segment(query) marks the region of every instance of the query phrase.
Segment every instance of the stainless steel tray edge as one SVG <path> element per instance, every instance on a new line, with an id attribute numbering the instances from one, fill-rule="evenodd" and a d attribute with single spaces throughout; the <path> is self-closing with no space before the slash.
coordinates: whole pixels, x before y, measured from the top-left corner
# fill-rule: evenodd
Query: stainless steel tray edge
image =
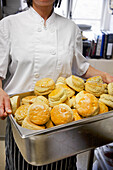
<path id="1" fill-rule="evenodd" d="M 16 120 L 15 120 L 11 114 L 9 117 L 11 121 L 14 125 L 16 129 L 17 129 L 19 133 L 22 138 L 26 138 L 31 136 L 36 135 L 48 133 L 51 133 L 55 131 L 64 130 L 68 128 L 68 129 L 71 128 L 78 128 L 78 126 L 80 126 L 91 123 L 94 122 L 92 123 L 99 121 L 110 118 L 111 117 L 113 117 L 113 111 L 108 111 L 110 112 L 105 113 L 92 117 L 81 119 L 83 120 L 74 121 L 70 123 L 60 125 L 52 127 L 53 128 L 50 128 L 42 130 L 31 130 L 24 128 L 17 124 Z"/>

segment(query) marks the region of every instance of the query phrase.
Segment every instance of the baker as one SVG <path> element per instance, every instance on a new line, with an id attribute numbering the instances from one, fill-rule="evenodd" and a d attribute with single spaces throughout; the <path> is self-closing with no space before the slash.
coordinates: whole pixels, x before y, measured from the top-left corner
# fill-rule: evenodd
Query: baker
<path id="1" fill-rule="evenodd" d="M 55 14 L 53 7 L 60 6 L 62 0 L 27 0 L 27 2 L 29 9 L 23 12 L 13 15 L 6 17 L 0 21 L 0 118 L 5 119 L 11 112 L 10 102 L 9 95 L 15 93 L 30 91 L 34 89 L 34 86 L 37 81 L 38 80 L 45 77 L 49 77 L 56 81 L 60 76 L 64 77 L 68 77 L 73 74 L 75 74 L 84 78 L 88 78 L 94 76 L 100 75 L 105 83 L 113 82 L 113 77 L 107 73 L 97 70 L 90 65 L 82 54 L 82 45 L 81 32 L 76 24 L 72 21 Z M 18 170 L 18 166 L 22 170 L 23 170 L 27 167 L 29 168 L 27 169 L 36 168 L 27 164 L 21 155 L 14 141 L 11 128 L 9 118 L 7 122 L 6 137 L 6 170 L 15 170 L 15 168 Z M 76 156 L 74 156 L 57 162 L 60 168 L 63 164 L 62 170 L 66 165 L 65 169 L 76 169 Z M 57 168 L 56 163 L 48 165 L 49 169 L 54 166 L 54 170 Z M 21 158 L 19 164 L 14 162 L 18 160 L 17 153 L 19 153 Z M 16 153 L 12 152 L 14 151 L 13 147 L 16 147 Z M 66 159 L 68 164 L 65 164 Z"/>

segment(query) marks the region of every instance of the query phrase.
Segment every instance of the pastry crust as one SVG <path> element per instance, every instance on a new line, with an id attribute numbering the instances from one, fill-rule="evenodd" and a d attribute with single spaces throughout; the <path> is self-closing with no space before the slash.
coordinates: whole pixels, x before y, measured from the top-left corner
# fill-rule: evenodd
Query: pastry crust
<path id="1" fill-rule="evenodd" d="M 50 118 L 49 121 L 45 124 L 46 128 L 50 128 L 55 126 L 54 125 L 52 121 L 51 120 Z"/>
<path id="2" fill-rule="evenodd" d="M 34 89 L 34 93 L 37 95 L 46 95 L 50 93 L 51 91 L 55 89 L 55 81 L 54 83 L 53 79 L 49 78 L 45 78 L 38 80 L 35 85 Z"/>
<path id="3" fill-rule="evenodd" d="M 104 102 L 99 101 L 99 114 L 104 113 L 109 111 L 108 107 L 103 103 Z"/>
<path id="4" fill-rule="evenodd" d="M 66 102 L 65 100 L 65 104 L 66 104 L 71 108 L 73 105 L 73 99 L 71 98 L 67 98 Z"/>
<path id="5" fill-rule="evenodd" d="M 64 104 L 60 104 L 55 106 L 54 106 L 52 110 L 51 111 L 51 119 L 54 124 L 57 125 L 68 123 L 73 121 L 73 111 L 72 110 L 68 105 Z"/>
<path id="6" fill-rule="evenodd" d="M 73 75 L 72 75 L 66 79 L 66 81 L 67 85 L 73 89 L 74 90 L 78 92 L 82 91 L 84 88 L 84 80 L 83 79 Z"/>
<path id="7" fill-rule="evenodd" d="M 86 80 L 86 82 L 95 82 L 103 84 L 103 81 L 101 76 L 93 76 L 95 77 L 91 77 Z"/>
<path id="8" fill-rule="evenodd" d="M 64 88 L 66 92 L 68 97 L 70 98 L 71 97 L 75 94 L 75 91 L 70 88 L 65 84 L 56 84 L 56 88 Z"/>
<path id="9" fill-rule="evenodd" d="M 62 77 L 59 77 L 56 82 L 56 84 L 62 84 L 60 83 L 65 84 L 66 84 L 66 78 Z"/>
<path id="10" fill-rule="evenodd" d="M 14 96 L 10 98 L 11 105 L 12 111 L 12 113 L 14 116 L 17 109 L 20 105 L 20 97 L 18 96 Z"/>
<path id="11" fill-rule="evenodd" d="M 108 93 L 113 96 L 113 82 L 111 83 L 109 83 L 108 86 Z"/>
<path id="12" fill-rule="evenodd" d="M 43 96 L 37 96 L 37 97 L 35 102 L 39 101 L 43 102 L 49 106 L 49 102 L 47 98 Z"/>
<path id="13" fill-rule="evenodd" d="M 72 99 L 72 108 L 76 109 L 76 104 L 75 100 L 76 96 L 73 96 Z"/>
<path id="14" fill-rule="evenodd" d="M 105 83 L 103 84 L 104 88 L 104 94 L 107 94 L 108 92 L 108 84 Z"/>
<path id="15" fill-rule="evenodd" d="M 30 105 L 22 105 L 20 106 L 19 106 L 15 113 L 15 118 L 17 122 L 21 125 L 22 125 L 22 122 L 28 114 L 28 110 Z"/>
<path id="16" fill-rule="evenodd" d="M 82 91 L 78 93 L 75 98 L 76 107 L 77 111 L 82 117 L 86 117 L 93 116 L 99 113 L 99 103 L 97 98 L 92 94 L 88 93 L 84 91 Z"/>
<path id="17" fill-rule="evenodd" d="M 105 85 L 100 83 L 94 82 L 88 81 L 90 82 L 86 82 L 85 85 L 85 90 L 90 93 L 97 97 L 98 97 L 105 92 L 106 85 L 105 87 Z"/>
<path id="18" fill-rule="evenodd" d="M 45 126 L 39 126 L 31 122 L 28 116 L 23 120 L 22 125 L 22 127 L 25 128 L 33 130 L 41 130 L 45 129 Z"/>
<path id="19" fill-rule="evenodd" d="M 31 122 L 34 123 L 38 125 L 44 125 L 49 120 L 50 116 L 50 110 L 48 106 L 49 105 L 47 105 L 43 102 L 39 102 L 39 101 L 34 103 L 29 107 L 28 114 Z"/>
<path id="20" fill-rule="evenodd" d="M 22 104 L 24 105 L 29 104 L 33 104 L 35 101 L 37 97 L 38 96 L 27 96 L 23 98 L 22 99 Z"/>
<path id="21" fill-rule="evenodd" d="M 67 98 L 67 94 L 65 90 L 66 89 L 60 88 L 58 88 L 54 90 L 48 95 L 49 105 L 52 107 L 61 103 L 65 102 L 65 101 Z"/>
<path id="22" fill-rule="evenodd" d="M 113 108 L 113 96 L 109 94 L 102 94 L 99 99 L 99 101 L 103 102 L 104 104 L 112 108 Z"/>
<path id="23" fill-rule="evenodd" d="M 81 120 L 82 119 L 80 115 L 78 113 L 76 109 L 72 109 L 73 113 L 73 121 Z"/>

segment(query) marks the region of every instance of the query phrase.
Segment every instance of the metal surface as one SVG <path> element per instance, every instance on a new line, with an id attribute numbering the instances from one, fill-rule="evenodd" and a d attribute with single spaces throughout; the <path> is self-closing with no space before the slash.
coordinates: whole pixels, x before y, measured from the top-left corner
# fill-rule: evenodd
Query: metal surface
<path id="1" fill-rule="evenodd" d="M 113 111 L 112 111 L 92 117 L 83 119 L 75 122 L 72 122 L 67 124 L 61 125 L 46 129 L 37 131 L 35 130 L 30 130 L 20 127 L 16 122 L 13 117 L 14 116 L 10 116 L 11 123 L 13 132 L 14 138 L 18 146 L 20 151 L 24 158 L 27 162 L 33 165 L 43 165 L 48 164 L 61 159 L 86 151 L 99 146 L 113 142 Z M 26 94 L 29 95 L 29 93 L 20 94 L 20 96 L 25 96 Z"/>

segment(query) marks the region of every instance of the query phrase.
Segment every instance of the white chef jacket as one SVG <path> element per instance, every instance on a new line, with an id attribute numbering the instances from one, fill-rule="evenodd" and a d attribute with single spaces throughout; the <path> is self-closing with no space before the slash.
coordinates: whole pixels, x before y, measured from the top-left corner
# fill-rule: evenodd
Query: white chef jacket
<path id="1" fill-rule="evenodd" d="M 80 76 L 84 74 L 87 70 L 89 66 L 89 64 L 85 58 L 81 54 L 82 49 L 81 34 L 79 29 L 75 23 L 68 19 L 62 17 L 58 15 L 53 12 L 46 22 L 46 26 L 44 26 L 44 19 L 31 7 L 26 11 L 13 15 L 8 16 L 0 21 L 0 77 L 5 79 L 3 88 L 8 94 L 12 94 L 26 91 L 30 91 L 34 89 L 36 81 L 45 77 L 49 77 L 56 81 L 59 76 L 67 77 L 71 75 L 76 73 L 76 75 Z"/>

